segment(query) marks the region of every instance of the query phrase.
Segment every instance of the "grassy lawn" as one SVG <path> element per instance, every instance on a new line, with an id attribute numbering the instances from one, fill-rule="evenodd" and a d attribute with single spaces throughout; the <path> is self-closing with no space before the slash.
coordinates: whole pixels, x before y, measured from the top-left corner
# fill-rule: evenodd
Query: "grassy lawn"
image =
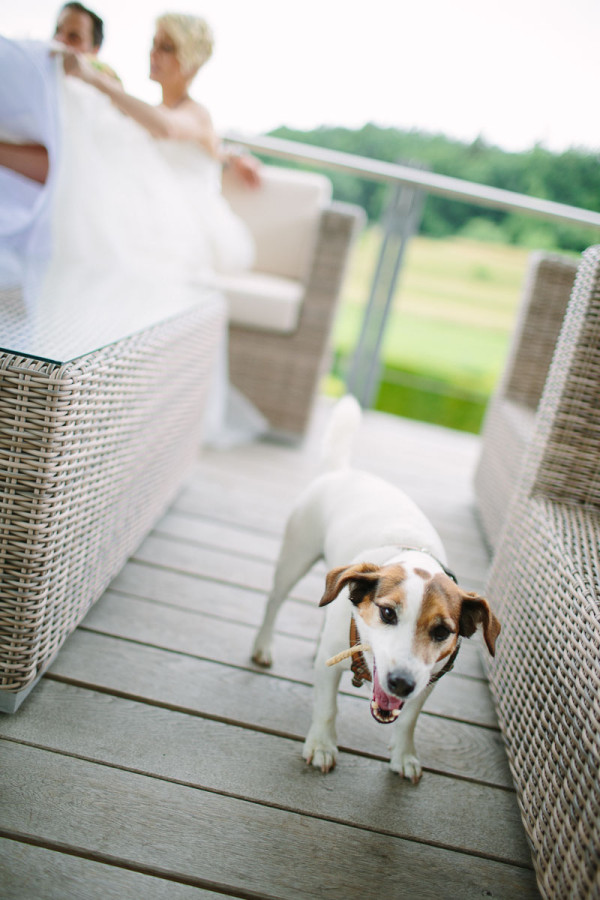
<path id="1" fill-rule="evenodd" d="M 441 240 L 418 237 L 409 242 L 383 346 L 384 378 L 376 406 L 392 412 L 471 431 L 478 431 L 487 399 L 502 369 L 519 299 L 529 253 L 528 249 L 461 238 Z M 343 300 L 334 330 L 335 363 L 334 376 L 342 375 L 357 340 L 380 245 L 380 231 L 374 227 L 364 232 L 359 241 L 347 278 Z M 335 390 L 335 378 L 328 383 Z"/>

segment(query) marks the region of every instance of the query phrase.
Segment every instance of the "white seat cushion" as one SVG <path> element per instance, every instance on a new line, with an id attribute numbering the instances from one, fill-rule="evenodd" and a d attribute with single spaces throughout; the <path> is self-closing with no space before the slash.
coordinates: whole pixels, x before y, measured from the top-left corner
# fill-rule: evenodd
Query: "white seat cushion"
<path id="1" fill-rule="evenodd" d="M 249 272 L 233 275 L 219 275 L 215 285 L 226 293 L 229 309 L 229 321 L 242 326 L 282 333 L 291 333 L 296 330 L 305 289 L 300 281 L 271 275 L 260 272 Z"/>
<path id="2" fill-rule="evenodd" d="M 244 184 L 239 177 L 226 173 L 223 179 L 223 193 L 234 212 L 242 218 L 253 235 L 256 247 L 256 257 L 254 267 L 258 272 L 267 272 L 273 275 L 296 280 L 305 279 L 308 273 L 317 237 L 317 232 L 323 208 L 331 202 L 331 181 L 323 175 L 273 166 L 262 166 L 261 171 L 261 185 L 257 188 L 251 188 Z"/>

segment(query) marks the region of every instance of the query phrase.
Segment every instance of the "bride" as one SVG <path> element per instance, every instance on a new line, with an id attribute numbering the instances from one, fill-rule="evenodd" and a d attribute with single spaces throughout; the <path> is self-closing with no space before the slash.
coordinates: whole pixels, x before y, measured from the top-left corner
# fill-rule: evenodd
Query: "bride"
<path id="1" fill-rule="evenodd" d="M 61 50 L 65 72 L 93 88 L 111 102 L 103 109 L 84 92 L 82 97 L 71 87 L 68 100 L 71 106 L 69 120 L 89 143 L 91 134 L 99 144 L 98 148 L 87 148 L 97 159 L 98 165 L 88 166 L 90 176 L 98 181 L 98 166 L 109 169 L 108 176 L 123 173 L 124 153 L 127 149 L 134 166 L 128 166 L 126 190 L 120 197 L 120 212 L 126 204 L 135 212 L 137 202 L 144 208 L 155 192 L 174 191 L 184 208 L 171 217 L 171 233 L 175 232 L 183 243 L 193 248 L 186 256 L 189 268 L 198 276 L 211 269 L 223 272 L 247 269 L 252 263 L 253 250 L 251 239 L 242 223 L 230 210 L 220 193 L 221 165 L 231 162 L 249 183 L 256 183 L 258 177 L 255 160 L 251 157 L 228 156 L 223 149 L 207 109 L 190 97 L 189 90 L 193 79 L 212 54 L 213 40 L 209 27 L 203 19 L 189 15 L 169 13 L 158 18 L 150 56 L 150 78 L 160 84 L 163 103 L 153 106 L 127 93 L 119 81 L 99 68 L 85 55 L 65 46 Z M 124 146 L 125 141 L 133 142 L 132 130 L 123 129 L 122 116 L 114 116 L 115 109 L 138 124 L 153 140 L 136 150 L 143 158 L 135 161 L 135 151 Z M 149 217 L 137 215 L 137 223 L 143 228 Z M 112 197 L 119 196 L 112 183 L 108 188 Z M 113 131 L 122 132 L 121 140 Z M 111 112 L 114 123 L 110 127 Z"/>
<path id="2" fill-rule="evenodd" d="M 169 13 L 158 18 L 150 56 L 150 77 L 162 87 L 162 103 L 155 107 L 127 93 L 118 80 L 93 65 L 87 57 L 66 46 L 60 48 L 66 78 L 58 78 L 62 123 L 59 163 L 56 167 L 52 223 L 52 255 L 40 301 L 48 304 L 59 292 L 65 271 L 83 268 L 88 278 L 103 270 L 116 269 L 179 282 L 210 285 L 215 273 L 239 271 L 252 265 L 253 251 L 251 236 L 220 194 L 221 165 L 230 161 L 249 184 L 258 182 L 256 162 L 252 157 L 226 157 L 207 110 L 188 95 L 192 80 L 212 54 L 212 35 L 205 21 L 194 16 Z M 206 431 L 210 443 L 227 446 L 266 430 L 263 418 L 226 383 L 226 338 L 224 334 L 219 371 L 216 375 Z"/>
<path id="3" fill-rule="evenodd" d="M 213 40 L 209 27 L 203 19 L 190 15 L 169 13 L 159 17 L 150 54 L 150 78 L 159 83 L 162 91 L 162 103 L 155 107 L 125 92 L 119 81 L 100 70 L 84 55 L 68 47 L 62 49 L 65 72 L 80 79 L 110 99 L 112 106 L 135 121 L 155 139 L 155 146 L 177 181 L 182 195 L 193 210 L 193 230 L 201 229 L 208 247 L 196 235 L 196 254 L 201 249 L 209 258 L 196 259 L 196 270 L 208 265 L 222 272 L 248 268 L 252 261 L 252 243 L 242 224 L 230 211 L 220 194 L 220 177 L 222 164 L 230 162 L 235 165 L 241 176 L 253 184 L 258 180 L 256 164 L 252 157 L 226 156 L 207 109 L 190 97 L 189 90 L 193 79 L 212 54 Z"/>

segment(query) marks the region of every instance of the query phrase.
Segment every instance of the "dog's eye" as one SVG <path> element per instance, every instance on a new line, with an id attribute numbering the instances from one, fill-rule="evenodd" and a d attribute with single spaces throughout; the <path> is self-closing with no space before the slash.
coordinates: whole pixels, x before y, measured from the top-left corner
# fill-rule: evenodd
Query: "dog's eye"
<path id="1" fill-rule="evenodd" d="M 442 642 L 446 640 L 451 634 L 450 630 L 446 627 L 442 625 L 438 625 L 431 630 L 430 635 L 434 642 Z"/>
<path id="2" fill-rule="evenodd" d="M 392 607 L 383 607 L 379 607 L 381 620 L 386 624 L 392 625 L 397 623 L 397 615 L 395 609 Z"/>

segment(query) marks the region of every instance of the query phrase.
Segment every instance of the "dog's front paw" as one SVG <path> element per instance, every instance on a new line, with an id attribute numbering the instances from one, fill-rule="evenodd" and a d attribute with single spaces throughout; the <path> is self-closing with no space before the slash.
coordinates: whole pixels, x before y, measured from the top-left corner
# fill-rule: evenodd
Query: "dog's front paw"
<path id="1" fill-rule="evenodd" d="M 267 668 L 272 665 L 272 656 L 270 644 L 263 642 L 258 636 L 253 645 L 251 658 L 253 662 L 262 667 Z"/>
<path id="2" fill-rule="evenodd" d="M 253 650 L 252 655 L 252 661 L 258 665 L 262 667 L 267 668 L 272 665 L 272 656 L 270 650 L 264 650 L 260 648 Z"/>
<path id="3" fill-rule="evenodd" d="M 335 740 L 328 734 L 318 729 L 311 729 L 305 741 L 302 755 L 308 764 L 320 769 L 324 773 L 331 771 L 335 766 L 337 761 L 338 751 Z"/>
<path id="4" fill-rule="evenodd" d="M 412 752 L 393 752 L 390 763 L 391 770 L 415 784 L 419 783 L 422 776 L 422 768 L 418 757 Z"/>

